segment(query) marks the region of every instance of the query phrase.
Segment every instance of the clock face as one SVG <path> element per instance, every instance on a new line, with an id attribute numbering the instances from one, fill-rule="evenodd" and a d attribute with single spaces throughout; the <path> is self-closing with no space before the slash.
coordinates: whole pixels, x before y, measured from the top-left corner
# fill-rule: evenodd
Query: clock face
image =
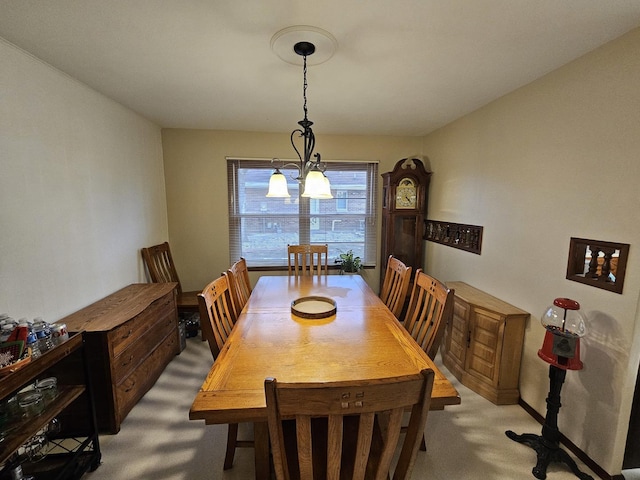
<path id="1" fill-rule="evenodd" d="M 397 209 L 415 209 L 417 204 L 417 187 L 415 181 L 409 177 L 401 179 L 396 188 L 395 204 Z"/>

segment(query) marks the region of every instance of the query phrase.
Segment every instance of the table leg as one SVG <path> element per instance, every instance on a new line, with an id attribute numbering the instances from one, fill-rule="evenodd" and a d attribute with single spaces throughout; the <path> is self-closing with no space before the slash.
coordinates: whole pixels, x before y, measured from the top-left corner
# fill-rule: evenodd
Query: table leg
<path id="1" fill-rule="evenodd" d="M 254 438 L 255 460 L 255 476 L 256 480 L 269 480 L 270 476 L 270 460 L 269 437 L 268 426 L 267 422 L 254 422 Z"/>

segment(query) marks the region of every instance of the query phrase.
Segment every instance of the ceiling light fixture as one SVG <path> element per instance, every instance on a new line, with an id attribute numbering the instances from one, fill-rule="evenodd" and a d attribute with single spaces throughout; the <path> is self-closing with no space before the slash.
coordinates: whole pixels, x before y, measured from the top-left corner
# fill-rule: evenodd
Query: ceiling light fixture
<path id="1" fill-rule="evenodd" d="M 316 49 L 315 44 L 308 41 L 297 41 L 293 47 L 293 52 L 302 58 L 303 64 L 303 105 L 304 119 L 298 122 L 301 128 L 294 129 L 291 134 L 291 143 L 298 156 L 300 163 L 287 163 L 276 167 L 270 178 L 267 197 L 290 197 L 288 190 L 286 177 L 279 169 L 292 166 L 298 169 L 298 176 L 293 179 L 299 182 L 302 197 L 322 199 L 333 198 L 330 189 L 330 182 L 324 173 L 327 166 L 321 162 L 321 155 L 317 153 L 313 154 L 315 146 L 315 136 L 312 128 L 313 122 L 308 119 L 307 96 L 307 58 L 315 53 Z M 312 27 L 291 27 L 276 34 L 272 40 L 272 47 L 281 58 L 291 63 L 286 57 L 277 52 L 283 38 L 297 35 L 301 31 Z M 314 28 L 313 33 L 321 35 L 333 40 L 332 43 L 335 50 L 335 40 L 326 32 Z M 302 138 L 302 153 L 296 145 L 295 138 Z M 272 163 L 279 160 L 273 158 Z"/>

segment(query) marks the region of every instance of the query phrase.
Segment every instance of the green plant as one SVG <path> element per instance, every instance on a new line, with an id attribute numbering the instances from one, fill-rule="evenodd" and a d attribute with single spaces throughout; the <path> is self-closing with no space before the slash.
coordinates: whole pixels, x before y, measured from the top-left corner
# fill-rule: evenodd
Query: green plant
<path id="1" fill-rule="evenodd" d="M 349 250 L 345 253 L 341 253 L 339 256 L 339 260 L 337 260 L 340 264 L 340 274 L 347 273 L 356 273 L 363 269 L 363 265 L 359 256 L 354 256 L 353 250 Z"/>

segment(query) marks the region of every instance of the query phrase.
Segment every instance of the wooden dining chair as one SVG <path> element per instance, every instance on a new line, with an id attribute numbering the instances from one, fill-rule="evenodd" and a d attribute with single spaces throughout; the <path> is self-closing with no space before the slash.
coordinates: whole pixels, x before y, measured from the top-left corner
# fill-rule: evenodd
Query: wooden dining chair
<path id="1" fill-rule="evenodd" d="M 228 277 L 226 273 L 208 284 L 198 296 L 200 312 L 202 333 L 204 339 L 208 342 L 214 361 L 222 350 L 237 320 L 236 309 L 233 304 L 232 296 Z M 255 442 L 248 440 L 238 440 L 238 423 L 228 424 L 227 444 L 223 469 L 226 470 L 232 468 L 236 448 L 243 447 L 253 447 Z"/>
<path id="2" fill-rule="evenodd" d="M 405 409 L 411 409 L 411 416 L 398 461 L 393 474 L 393 480 L 409 479 L 415 462 L 418 446 L 424 430 L 429 409 L 434 378 L 434 370 L 426 369 L 414 375 L 392 378 L 323 383 L 283 383 L 271 378 L 265 379 L 265 394 L 274 468 L 277 480 L 304 479 L 351 479 L 370 478 L 380 480 L 390 478 L 392 460 L 400 439 L 401 423 Z M 283 423 L 284 420 L 294 418 L 295 433 L 290 421 Z"/>
<path id="3" fill-rule="evenodd" d="M 454 290 L 449 288 L 443 283 L 418 269 L 414 279 L 414 284 L 408 308 L 402 323 L 409 333 L 431 359 L 435 358 L 443 336 L 446 323 L 452 318 L 454 301 Z"/>
<path id="4" fill-rule="evenodd" d="M 198 299 L 197 296 L 200 291 L 183 291 L 181 285 L 172 257 L 168 241 L 164 243 L 141 249 L 142 256 L 150 277 L 152 283 L 159 283 L 174 282 L 178 283 L 177 290 L 177 307 L 180 314 L 198 313 L 199 309 Z"/>
<path id="5" fill-rule="evenodd" d="M 244 258 L 240 258 L 240 260 L 236 261 L 227 271 L 233 302 L 236 309 L 236 314 L 239 315 L 247 302 L 252 292 L 246 261 Z"/>
<path id="6" fill-rule="evenodd" d="M 308 275 L 328 275 L 328 244 L 322 245 L 288 245 L 288 273 L 296 277 Z"/>
<path id="7" fill-rule="evenodd" d="M 237 319 L 236 309 L 234 305 L 231 293 L 229 280 L 227 274 L 223 273 L 220 277 L 209 283 L 198 295 L 202 333 L 204 339 L 208 342 L 213 358 L 217 358 L 233 328 Z"/>
<path id="8" fill-rule="evenodd" d="M 387 264 L 385 274 L 381 291 L 380 298 L 396 317 L 400 318 L 405 302 L 411 278 L 412 267 L 406 265 L 398 259 L 390 255 Z"/>
<path id="9" fill-rule="evenodd" d="M 404 327 L 430 358 L 434 359 L 440 346 L 447 322 L 451 321 L 453 315 L 454 297 L 454 290 L 449 288 L 443 283 L 418 269 L 415 276 L 413 288 L 408 308 L 405 314 L 403 322 Z M 426 441 L 423 435 L 420 447 L 421 450 L 426 451 Z"/>

